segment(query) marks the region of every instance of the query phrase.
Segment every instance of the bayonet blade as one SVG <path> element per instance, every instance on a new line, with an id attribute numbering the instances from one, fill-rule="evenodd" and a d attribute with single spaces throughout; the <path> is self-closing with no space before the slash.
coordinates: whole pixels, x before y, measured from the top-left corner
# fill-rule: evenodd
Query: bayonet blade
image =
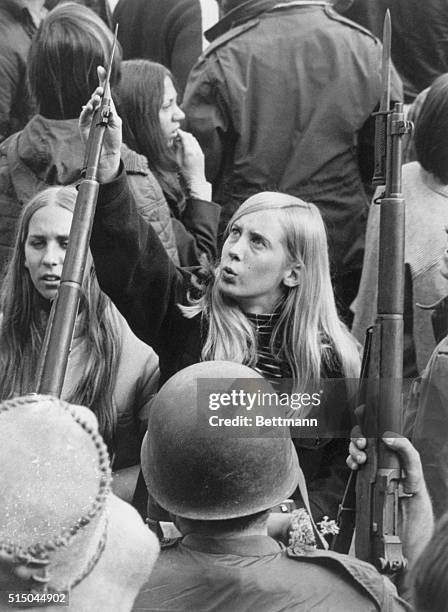
<path id="1" fill-rule="evenodd" d="M 387 9 L 384 21 L 383 30 L 383 40 L 382 63 L 382 94 L 379 112 L 385 112 L 389 111 L 390 103 L 390 86 L 391 64 L 391 18 L 389 9 Z"/>
<path id="2" fill-rule="evenodd" d="M 118 24 L 117 22 L 115 29 L 113 43 L 112 47 L 105 81 L 103 97 L 110 98 L 110 79 L 112 71 L 114 57 L 116 49 L 117 44 Z"/>
<path id="3" fill-rule="evenodd" d="M 382 86 L 379 109 L 376 114 L 375 123 L 375 140 L 374 163 L 374 175 L 372 181 L 372 185 L 384 185 L 386 180 L 387 134 L 387 127 L 388 115 L 390 108 L 390 86 L 391 64 L 391 19 L 389 10 L 387 10 L 384 21 L 383 34 L 382 67 L 381 65 L 382 77 Z"/>

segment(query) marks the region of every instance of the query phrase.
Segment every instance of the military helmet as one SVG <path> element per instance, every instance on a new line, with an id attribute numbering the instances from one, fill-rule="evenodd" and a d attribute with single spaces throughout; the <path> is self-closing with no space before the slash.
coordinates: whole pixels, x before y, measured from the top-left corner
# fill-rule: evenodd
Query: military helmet
<path id="1" fill-rule="evenodd" d="M 199 520 L 230 519 L 249 515 L 269 508 L 281 502 L 291 494 L 303 477 L 288 428 L 255 426 L 255 413 L 260 414 L 256 405 L 251 409 L 226 405 L 214 410 L 210 409 L 209 398 L 211 389 L 215 399 L 225 394 L 229 395 L 234 391 L 237 398 L 240 391 L 255 393 L 274 393 L 269 383 L 253 370 L 240 364 L 226 361 L 210 361 L 195 364 L 178 372 L 164 384 L 151 406 L 147 432 L 142 449 L 142 467 L 149 493 L 165 510 L 182 517 Z M 254 422 L 249 426 L 209 426 L 209 419 L 212 415 L 216 418 L 223 417 L 247 416 Z"/>

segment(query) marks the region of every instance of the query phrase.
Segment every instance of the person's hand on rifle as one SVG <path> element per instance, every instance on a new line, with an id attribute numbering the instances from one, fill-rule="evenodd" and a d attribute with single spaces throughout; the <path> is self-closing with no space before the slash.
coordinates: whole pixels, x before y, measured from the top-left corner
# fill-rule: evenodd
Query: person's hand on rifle
<path id="1" fill-rule="evenodd" d="M 100 183 L 108 182 L 114 179 L 118 175 L 120 163 L 120 153 L 122 141 L 122 122 L 117 113 L 113 100 L 111 98 L 110 103 L 110 115 L 104 138 L 102 150 L 98 168 L 98 179 Z M 103 87 L 106 77 L 106 70 L 100 66 L 97 69 L 99 81 L 99 85 L 93 93 L 90 99 L 82 109 L 79 119 L 79 128 L 83 142 L 86 144 L 88 139 L 93 116 L 95 112 L 100 105 L 104 91 Z"/>
<path id="2" fill-rule="evenodd" d="M 404 475 L 400 497 L 400 509 L 403 519 L 400 523 L 402 525 L 401 538 L 403 545 L 403 552 L 408 562 L 408 570 L 412 569 L 413 565 L 432 535 L 434 526 L 434 522 L 432 506 L 424 479 L 421 461 L 419 453 L 408 439 L 391 432 L 386 432 L 382 439 L 389 449 L 397 453 Z M 352 436 L 346 465 L 355 471 L 367 461 L 367 455 L 365 451 L 367 444 L 367 439 L 362 436 L 359 427 L 355 427 L 352 432 Z M 408 579 L 410 571 L 406 571 L 401 579 L 400 590 L 404 597 L 409 587 Z"/>
<path id="3" fill-rule="evenodd" d="M 392 450 L 397 453 L 400 459 L 400 463 L 405 474 L 403 482 L 403 492 L 407 495 L 415 495 L 426 489 L 420 457 L 419 453 L 408 439 L 388 431 L 383 438 L 383 442 Z M 361 434 L 359 427 L 355 427 L 352 432 L 351 442 L 349 448 L 349 455 L 346 461 L 349 469 L 356 470 L 367 461 L 367 455 L 364 451 L 367 445 L 367 440 Z"/>

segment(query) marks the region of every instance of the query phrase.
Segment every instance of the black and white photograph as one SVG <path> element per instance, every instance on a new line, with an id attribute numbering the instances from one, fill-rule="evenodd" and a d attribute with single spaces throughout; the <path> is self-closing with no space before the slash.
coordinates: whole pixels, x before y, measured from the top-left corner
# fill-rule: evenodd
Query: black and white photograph
<path id="1" fill-rule="evenodd" d="M 0 0 L 0 611 L 127 612 L 448 612 L 448 0 Z"/>

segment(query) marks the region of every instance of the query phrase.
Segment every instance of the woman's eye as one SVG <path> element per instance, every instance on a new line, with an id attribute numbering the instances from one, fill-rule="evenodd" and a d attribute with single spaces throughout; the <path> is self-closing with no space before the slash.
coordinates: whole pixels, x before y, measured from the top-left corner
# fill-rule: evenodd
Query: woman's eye
<path id="1" fill-rule="evenodd" d="M 65 249 L 66 250 L 68 246 L 68 239 L 64 240 L 63 239 L 60 243 L 61 248 Z"/>
<path id="2" fill-rule="evenodd" d="M 36 249 L 43 248 L 45 244 L 44 241 L 40 240 L 33 240 L 29 243 L 31 247 Z"/>
<path id="3" fill-rule="evenodd" d="M 232 227 L 230 231 L 230 235 L 234 236 L 238 236 L 240 234 L 240 230 L 238 228 L 234 227 Z"/>
<path id="4" fill-rule="evenodd" d="M 261 247 L 265 245 L 264 241 L 261 237 L 255 236 L 251 238 L 252 244 L 253 244 L 257 247 Z"/>

